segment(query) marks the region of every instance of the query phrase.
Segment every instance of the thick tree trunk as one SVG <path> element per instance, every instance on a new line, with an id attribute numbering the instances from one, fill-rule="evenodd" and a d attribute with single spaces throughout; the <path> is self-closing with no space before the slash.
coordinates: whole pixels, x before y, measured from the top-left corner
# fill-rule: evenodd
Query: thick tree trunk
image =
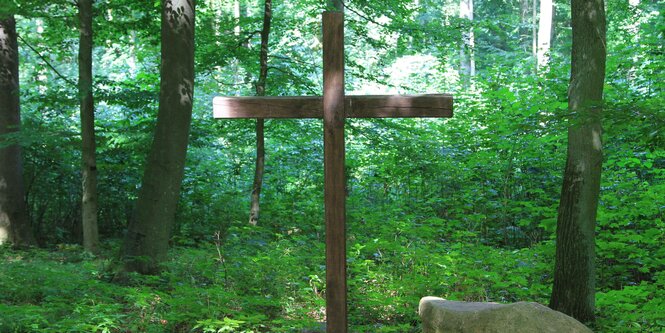
<path id="1" fill-rule="evenodd" d="M 601 124 L 602 99 L 606 57 L 605 38 L 606 24 L 603 0 L 572 0 L 572 64 L 569 91 L 569 107 L 572 117 L 568 132 L 568 151 L 557 224 L 557 238 L 554 283 L 549 307 L 572 316 L 581 321 L 586 322 L 594 320 L 595 292 L 595 244 L 594 240 L 602 161 Z"/>
<path id="2" fill-rule="evenodd" d="M 474 57 L 475 40 L 473 28 L 469 28 L 468 31 L 462 32 L 463 42 L 460 51 L 460 73 L 468 79 L 468 77 L 475 76 L 475 55 Z M 469 20 L 469 22 L 473 22 L 473 0 L 460 0 L 460 5 L 459 10 L 460 18 Z"/>
<path id="3" fill-rule="evenodd" d="M 92 8 L 93 0 L 78 0 L 80 31 L 79 56 L 79 89 L 82 147 L 82 215 L 83 245 L 85 250 L 96 254 L 99 249 L 99 243 L 97 213 L 97 172 L 95 152 L 96 148 L 95 143 L 93 86 L 92 67 L 92 48 L 93 42 L 92 19 Z"/>
<path id="4" fill-rule="evenodd" d="M 262 188 L 262 184 L 264 172 L 265 156 L 264 119 L 257 119 L 256 128 L 256 134 L 257 140 L 255 174 L 252 190 L 251 199 L 251 204 L 249 222 L 252 225 L 257 225 L 260 211 L 260 193 Z M 256 84 L 256 92 L 257 96 L 265 96 L 265 91 L 268 68 L 268 52 L 269 38 L 272 15 L 272 0 L 265 0 L 263 27 L 261 34 L 260 65 L 260 72 L 258 80 Z"/>
<path id="5" fill-rule="evenodd" d="M 134 213 L 130 223 L 125 241 L 125 270 L 147 274 L 159 273 L 159 264 L 166 259 L 170 235 L 173 227 L 184 170 L 192 112 L 194 81 L 194 54 L 195 0 L 162 0 L 161 75 L 159 109 L 154 138 L 147 160 L 143 181 Z"/>
<path id="6" fill-rule="evenodd" d="M 550 49 L 553 17 L 553 5 L 552 0 L 540 0 L 540 9 L 537 46 L 537 67 L 538 69 L 546 66 L 548 62 L 549 58 L 548 54 Z"/>
<path id="7" fill-rule="evenodd" d="M 15 20 L 13 16 L 0 17 L 0 244 L 9 242 L 16 246 L 35 245 L 35 240 L 30 225 L 29 217 L 25 200 L 25 190 L 23 182 L 23 170 L 20 145 L 4 136 L 15 134 L 19 131 L 20 126 L 19 69 L 18 46 Z"/>

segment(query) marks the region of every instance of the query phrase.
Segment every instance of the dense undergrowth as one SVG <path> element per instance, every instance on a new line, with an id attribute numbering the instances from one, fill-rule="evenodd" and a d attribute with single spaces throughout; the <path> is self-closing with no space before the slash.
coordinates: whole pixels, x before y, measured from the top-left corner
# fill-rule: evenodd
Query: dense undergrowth
<path id="1" fill-rule="evenodd" d="M 86 255 L 76 244 L 81 243 L 80 143 L 76 91 L 43 67 L 42 59 L 21 46 L 21 103 L 26 192 L 33 230 L 41 249 L 16 250 L 0 246 L 0 332 L 317 332 L 324 321 L 325 297 L 322 124 L 316 120 L 275 120 L 266 122 L 266 161 L 261 218 L 257 229 L 246 226 L 248 199 L 254 172 L 254 121 L 212 121 L 209 101 L 216 95 L 253 95 L 258 59 L 249 49 L 225 47 L 259 42 L 223 32 L 234 30 L 237 22 L 208 9 L 197 14 L 202 23 L 219 27 L 197 31 L 197 88 L 189 149 L 170 257 L 161 276 L 119 275 L 117 260 L 143 174 L 143 165 L 154 127 L 159 83 L 158 27 L 152 2 L 116 1 L 99 2 L 99 31 L 105 42 L 97 47 L 96 82 L 100 233 L 104 248 L 100 256 Z M 374 26 L 353 12 L 384 13 L 394 1 L 350 2 L 348 92 L 371 93 L 378 81 L 390 93 L 452 92 L 455 96 L 455 117 L 445 120 L 348 120 L 347 127 L 349 317 L 353 332 L 420 332 L 417 302 L 426 295 L 469 301 L 534 301 L 547 304 L 552 283 L 556 220 L 566 148 L 570 39 L 570 11 L 566 3 L 558 3 L 549 68 L 534 73 L 529 30 L 515 29 L 523 20 L 519 3 L 477 1 L 478 75 L 467 83 L 457 73 L 460 31 L 439 5 L 422 6 L 415 12 L 398 9 L 392 26 Z M 665 332 L 665 83 L 657 73 L 664 73 L 662 2 L 608 0 L 608 51 L 604 115 L 604 159 L 597 225 L 597 266 L 596 323 L 591 326 L 598 332 Z M 315 95 L 320 83 L 318 51 L 295 42 L 294 32 L 314 41 L 319 32 L 318 1 L 287 1 L 276 4 L 277 25 L 267 95 Z M 53 53 L 51 61 L 68 76 L 75 77 L 76 59 L 68 45 L 75 45 L 79 31 L 60 16 L 63 7 L 74 17 L 75 7 L 65 1 L 49 1 L 18 20 L 19 33 L 26 42 Z M 251 16 L 241 29 L 249 33 L 259 29 L 261 13 L 257 1 L 250 1 Z M 382 41 L 368 37 L 367 28 L 381 36 L 401 35 L 398 41 Z M 137 18 L 131 35 L 115 28 Z M 448 2 L 444 5 L 456 13 L 458 3 Z"/>
<path id="2" fill-rule="evenodd" d="M 196 244 L 175 245 L 163 273 L 158 276 L 130 275 L 119 279 L 115 259 L 120 243 L 110 242 L 99 257 L 88 256 L 78 246 L 60 245 L 52 249 L 13 250 L 1 248 L 0 293 L 0 332 L 317 332 L 321 329 L 325 311 L 325 274 L 323 237 L 305 234 L 295 229 L 276 234 L 265 228 L 231 227 L 224 235 L 213 234 Z M 465 237 L 452 241 L 432 230 L 446 230 L 443 219 L 412 216 L 397 218 L 374 218 L 351 222 L 348 247 L 350 322 L 352 332 L 420 332 L 417 304 L 421 296 L 433 295 L 454 300 L 511 302 L 516 301 L 533 301 L 547 304 L 552 281 L 554 242 L 546 241 L 528 248 L 505 249 L 484 245 L 479 238 Z M 659 332 L 665 330 L 665 272 L 659 272 L 650 280 L 612 290 L 607 289 L 606 281 L 598 281 L 604 291 L 597 293 L 597 321 L 594 327 L 597 332 Z M 390 226 L 399 225 L 402 218 L 417 227 L 393 230 Z M 375 223 L 372 234 L 368 234 L 362 223 Z"/>

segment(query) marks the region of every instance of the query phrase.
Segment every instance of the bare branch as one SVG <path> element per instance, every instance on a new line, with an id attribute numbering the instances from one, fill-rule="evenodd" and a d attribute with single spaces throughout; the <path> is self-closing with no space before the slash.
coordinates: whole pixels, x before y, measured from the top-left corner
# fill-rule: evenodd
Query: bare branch
<path id="1" fill-rule="evenodd" d="M 294 63 L 303 64 L 301 65 L 306 65 L 313 68 L 318 66 L 312 63 L 296 59 L 291 58 L 286 56 L 278 55 L 271 55 L 271 57 L 283 60 Z"/>
<path id="2" fill-rule="evenodd" d="M 316 96 L 320 95 L 320 92 L 318 93 L 311 88 L 309 83 L 301 79 L 296 75 L 293 74 L 293 72 L 277 67 L 272 66 L 268 66 L 268 70 L 276 70 L 284 74 L 288 77 L 292 79 L 294 81 L 299 83 L 307 90 L 313 95 Z"/>
<path id="3" fill-rule="evenodd" d="M 238 47 L 240 47 L 248 44 L 251 38 L 252 39 L 255 35 L 260 34 L 261 34 L 261 31 L 257 30 L 257 31 L 250 32 L 249 34 L 238 43 Z"/>
<path id="4" fill-rule="evenodd" d="M 60 73 L 39 51 L 24 39 L 20 36 L 17 36 L 19 40 L 31 49 L 48 67 L 52 69 L 55 74 L 63 80 L 75 88 L 77 87 L 77 83 L 69 79 Z"/>

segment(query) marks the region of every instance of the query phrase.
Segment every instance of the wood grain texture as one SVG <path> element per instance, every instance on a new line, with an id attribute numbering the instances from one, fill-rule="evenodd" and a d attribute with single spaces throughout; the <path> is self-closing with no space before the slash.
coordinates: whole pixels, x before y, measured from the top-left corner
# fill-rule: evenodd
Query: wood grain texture
<path id="1" fill-rule="evenodd" d="M 345 113 L 344 78 L 344 45 L 343 12 L 323 12 L 323 76 L 324 90 L 323 99 L 324 141 L 325 216 L 326 226 L 326 307 L 327 333 L 347 333 L 346 244 L 345 207 L 345 175 L 344 171 L 345 157 L 344 127 Z"/>
<path id="2" fill-rule="evenodd" d="M 432 94 L 430 95 L 385 95 L 363 96 L 346 96 L 344 100 L 345 118 L 429 118 L 453 117 L 453 96 L 445 94 Z M 214 117 L 222 119 L 245 118 L 323 118 L 323 98 L 318 96 L 296 96 L 294 97 L 215 97 L 213 101 L 213 109 Z"/>

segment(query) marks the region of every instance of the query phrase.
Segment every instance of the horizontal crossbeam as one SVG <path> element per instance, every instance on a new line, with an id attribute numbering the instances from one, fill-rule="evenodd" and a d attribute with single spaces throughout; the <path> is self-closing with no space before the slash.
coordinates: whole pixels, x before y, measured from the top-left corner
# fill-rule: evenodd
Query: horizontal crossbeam
<path id="1" fill-rule="evenodd" d="M 345 96 L 345 112 L 347 118 L 445 118 L 452 117 L 453 111 L 453 99 L 451 95 L 445 94 L 432 94 L 430 95 L 393 95 Z M 213 112 L 215 118 L 229 119 L 236 118 L 323 118 L 323 108 L 322 97 L 312 96 L 300 96 L 298 97 L 215 97 L 213 101 Z"/>

